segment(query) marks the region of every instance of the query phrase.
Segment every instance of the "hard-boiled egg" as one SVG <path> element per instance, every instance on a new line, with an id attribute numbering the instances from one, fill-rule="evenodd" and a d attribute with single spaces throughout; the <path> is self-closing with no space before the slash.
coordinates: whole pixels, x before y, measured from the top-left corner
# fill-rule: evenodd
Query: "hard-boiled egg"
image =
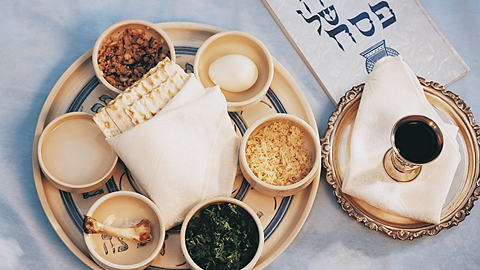
<path id="1" fill-rule="evenodd" d="M 221 57 L 213 62 L 209 69 L 208 73 L 210 78 L 215 84 L 219 85 L 221 89 L 232 92 L 240 92 L 248 89 L 255 84 L 258 77 L 258 68 L 252 60 L 245 56 L 238 54 L 231 54 Z"/>

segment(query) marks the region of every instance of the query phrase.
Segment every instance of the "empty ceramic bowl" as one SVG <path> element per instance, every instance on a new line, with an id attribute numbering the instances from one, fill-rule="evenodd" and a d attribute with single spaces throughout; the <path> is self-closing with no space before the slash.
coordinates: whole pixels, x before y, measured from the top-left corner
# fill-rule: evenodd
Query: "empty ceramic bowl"
<path id="1" fill-rule="evenodd" d="M 106 182 L 112 175 L 118 159 L 117 155 L 106 141 L 103 134 L 93 120 L 91 115 L 83 112 L 71 112 L 58 117 L 48 124 L 43 131 L 40 137 L 38 145 L 38 158 L 41 169 L 44 175 L 49 182 L 57 188 L 65 191 L 82 193 L 94 190 L 98 188 Z"/>

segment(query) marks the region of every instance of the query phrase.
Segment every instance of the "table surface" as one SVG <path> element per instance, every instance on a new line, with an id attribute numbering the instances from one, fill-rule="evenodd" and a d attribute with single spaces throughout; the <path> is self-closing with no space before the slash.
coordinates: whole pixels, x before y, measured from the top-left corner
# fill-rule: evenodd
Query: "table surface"
<path id="1" fill-rule="evenodd" d="M 56 0 L 46 1 L 8 0 L 2 2 L 0 10 L 0 115 L 0 233 L 0 269 L 87 269 L 88 267 L 73 254 L 60 239 L 47 219 L 39 200 L 34 182 L 32 167 L 32 150 L 34 133 L 38 117 L 44 102 L 55 83 L 73 62 L 92 47 L 99 34 L 110 25 L 120 20 L 136 18 L 156 22 L 184 21 L 203 23 L 231 30 L 240 30 L 257 36 L 269 49 L 271 53 L 293 77 L 303 91 L 314 113 L 320 135 L 325 130 L 328 117 L 336 109 L 260 0 L 226 1 L 222 0 L 130 1 L 64 1 Z M 383 233 L 372 231 L 346 214 L 336 202 L 331 187 L 322 175 L 316 199 L 310 214 L 302 229 L 291 244 L 267 269 L 471 269 L 480 267 L 480 235 L 477 231 L 480 221 L 480 207 L 474 207 L 470 215 L 456 227 L 442 231 L 438 235 L 425 237 L 411 241 L 394 240 Z M 480 84 L 480 55 L 477 50 L 480 43 L 480 20 L 476 17 L 480 10 L 480 1 L 472 0 L 459 1 L 453 0 L 419 0 L 470 68 L 470 73 L 447 88 L 460 96 L 471 108 L 475 116 L 480 114 L 480 95 L 476 92 Z"/>

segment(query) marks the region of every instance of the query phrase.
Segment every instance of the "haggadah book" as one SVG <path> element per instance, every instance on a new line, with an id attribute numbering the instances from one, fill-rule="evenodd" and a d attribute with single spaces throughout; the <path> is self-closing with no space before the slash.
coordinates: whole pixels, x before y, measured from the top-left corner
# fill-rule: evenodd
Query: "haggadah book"
<path id="1" fill-rule="evenodd" d="M 265 5 L 320 84 L 336 105 L 342 96 L 353 87 L 365 82 L 366 77 L 373 67 L 376 61 L 386 56 L 394 56 L 401 55 L 405 61 L 417 75 L 431 81 L 447 86 L 462 77 L 469 72 L 469 68 L 445 37 L 425 10 L 417 0 L 262 0 Z"/>

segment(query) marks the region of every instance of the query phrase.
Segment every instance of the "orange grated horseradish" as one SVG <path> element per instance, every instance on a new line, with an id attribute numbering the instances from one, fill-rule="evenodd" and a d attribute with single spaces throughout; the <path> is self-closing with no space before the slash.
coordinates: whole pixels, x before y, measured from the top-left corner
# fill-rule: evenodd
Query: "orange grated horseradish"
<path id="1" fill-rule="evenodd" d="M 250 136 L 246 143 L 245 153 L 247 162 L 251 171 L 261 180 L 269 184 L 279 186 L 284 186 L 293 184 L 301 180 L 309 173 L 313 166 L 313 164 L 310 152 L 304 146 L 304 131 L 289 121 L 275 121 L 263 127 L 254 135 Z"/>

